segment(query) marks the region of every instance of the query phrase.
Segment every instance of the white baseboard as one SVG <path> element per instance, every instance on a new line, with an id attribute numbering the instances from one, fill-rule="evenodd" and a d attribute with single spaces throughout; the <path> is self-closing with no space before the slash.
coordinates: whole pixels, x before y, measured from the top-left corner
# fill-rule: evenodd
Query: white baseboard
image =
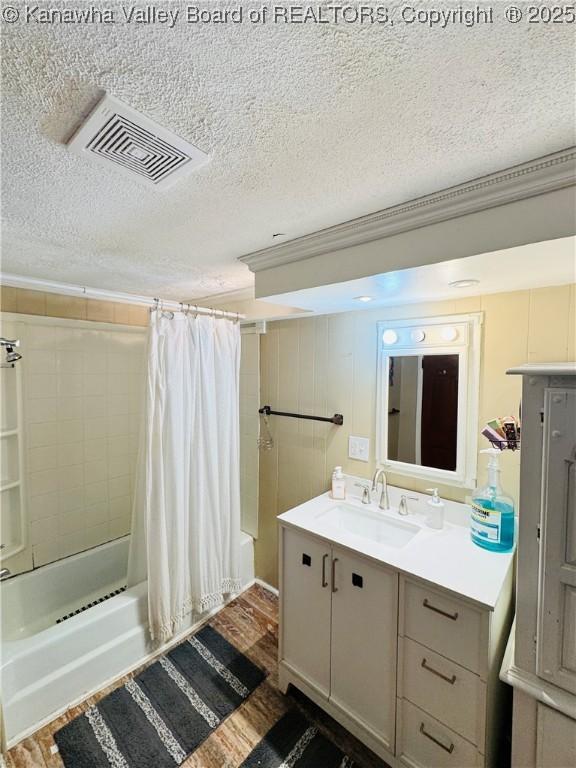
<path id="1" fill-rule="evenodd" d="M 256 577 L 253 582 L 277 597 L 279 596 L 279 590 L 266 582 Z"/>

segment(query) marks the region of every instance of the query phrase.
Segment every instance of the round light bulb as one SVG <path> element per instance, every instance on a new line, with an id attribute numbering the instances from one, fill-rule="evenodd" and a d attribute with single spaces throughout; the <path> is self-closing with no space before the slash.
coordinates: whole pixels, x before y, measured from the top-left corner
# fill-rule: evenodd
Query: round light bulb
<path id="1" fill-rule="evenodd" d="M 398 340 L 397 332 L 391 329 L 388 329 L 384 331 L 382 338 L 384 344 L 389 345 L 395 344 Z"/>
<path id="2" fill-rule="evenodd" d="M 423 342 L 426 336 L 425 332 L 421 329 L 419 329 L 412 331 L 411 336 L 411 337 L 414 342 Z"/>
<path id="3" fill-rule="evenodd" d="M 458 336 L 458 331 L 455 327 L 451 326 L 447 326 L 442 329 L 441 334 L 443 340 L 448 341 L 454 341 Z"/>

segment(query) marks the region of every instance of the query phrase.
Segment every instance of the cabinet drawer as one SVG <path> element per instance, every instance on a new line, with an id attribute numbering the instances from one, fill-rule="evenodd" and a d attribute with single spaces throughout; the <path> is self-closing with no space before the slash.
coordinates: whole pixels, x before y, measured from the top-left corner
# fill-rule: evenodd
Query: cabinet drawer
<path id="1" fill-rule="evenodd" d="M 484 726 L 485 685 L 478 676 L 454 662 L 405 637 L 403 643 L 402 696 L 448 726 L 462 736 L 483 749 Z"/>
<path id="2" fill-rule="evenodd" d="M 473 768 L 482 765 L 482 757 L 473 745 L 447 727 L 406 700 L 399 700 L 398 704 L 401 709 L 401 720 L 397 753 L 401 761 L 405 764 L 415 768 Z"/>
<path id="3" fill-rule="evenodd" d="M 487 643 L 486 625 L 483 614 L 479 611 L 449 595 L 432 590 L 409 581 L 404 581 L 404 609 L 403 634 L 471 670 L 483 675 L 485 666 L 482 649 Z"/>

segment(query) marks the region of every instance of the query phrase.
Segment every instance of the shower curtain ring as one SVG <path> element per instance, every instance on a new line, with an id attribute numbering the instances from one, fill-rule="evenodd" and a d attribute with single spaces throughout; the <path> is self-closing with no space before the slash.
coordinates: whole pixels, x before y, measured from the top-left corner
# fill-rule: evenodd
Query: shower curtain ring
<path id="1" fill-rule="evenodd" d="M 195 313 L 194 318 L 197 319 L 199 312 L 198 305 L 195 305 Z"/>
<path id="2" fill-rule="evenodd" d="M 158 311 L 159 307 L 159 303 L 160 303 L 158 298 L 154 298 L 154 306 L 152 309 L 152 311 Z"/>

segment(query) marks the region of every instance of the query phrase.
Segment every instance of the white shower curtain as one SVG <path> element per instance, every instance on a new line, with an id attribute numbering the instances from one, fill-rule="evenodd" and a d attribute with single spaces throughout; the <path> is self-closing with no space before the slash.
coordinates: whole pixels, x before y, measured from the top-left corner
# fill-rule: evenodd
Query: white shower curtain
<path id="1" fill-rule="evenodd" d="M 193 611 L 201 612 L 222 602 L 224 595 L 240 589 L 239 545 L 240 525 L 239 412 L 240 333 L 238 324 L 224 319 L 175 313 L 173 319 L 159 311 L 152 311 L 150 320 L 145 418 L 136 483 L 128 581 L 131 586 L 148 578 L 149 627 L 154 640 L 164 641 L 174 634 L 185 617 Z"/>

